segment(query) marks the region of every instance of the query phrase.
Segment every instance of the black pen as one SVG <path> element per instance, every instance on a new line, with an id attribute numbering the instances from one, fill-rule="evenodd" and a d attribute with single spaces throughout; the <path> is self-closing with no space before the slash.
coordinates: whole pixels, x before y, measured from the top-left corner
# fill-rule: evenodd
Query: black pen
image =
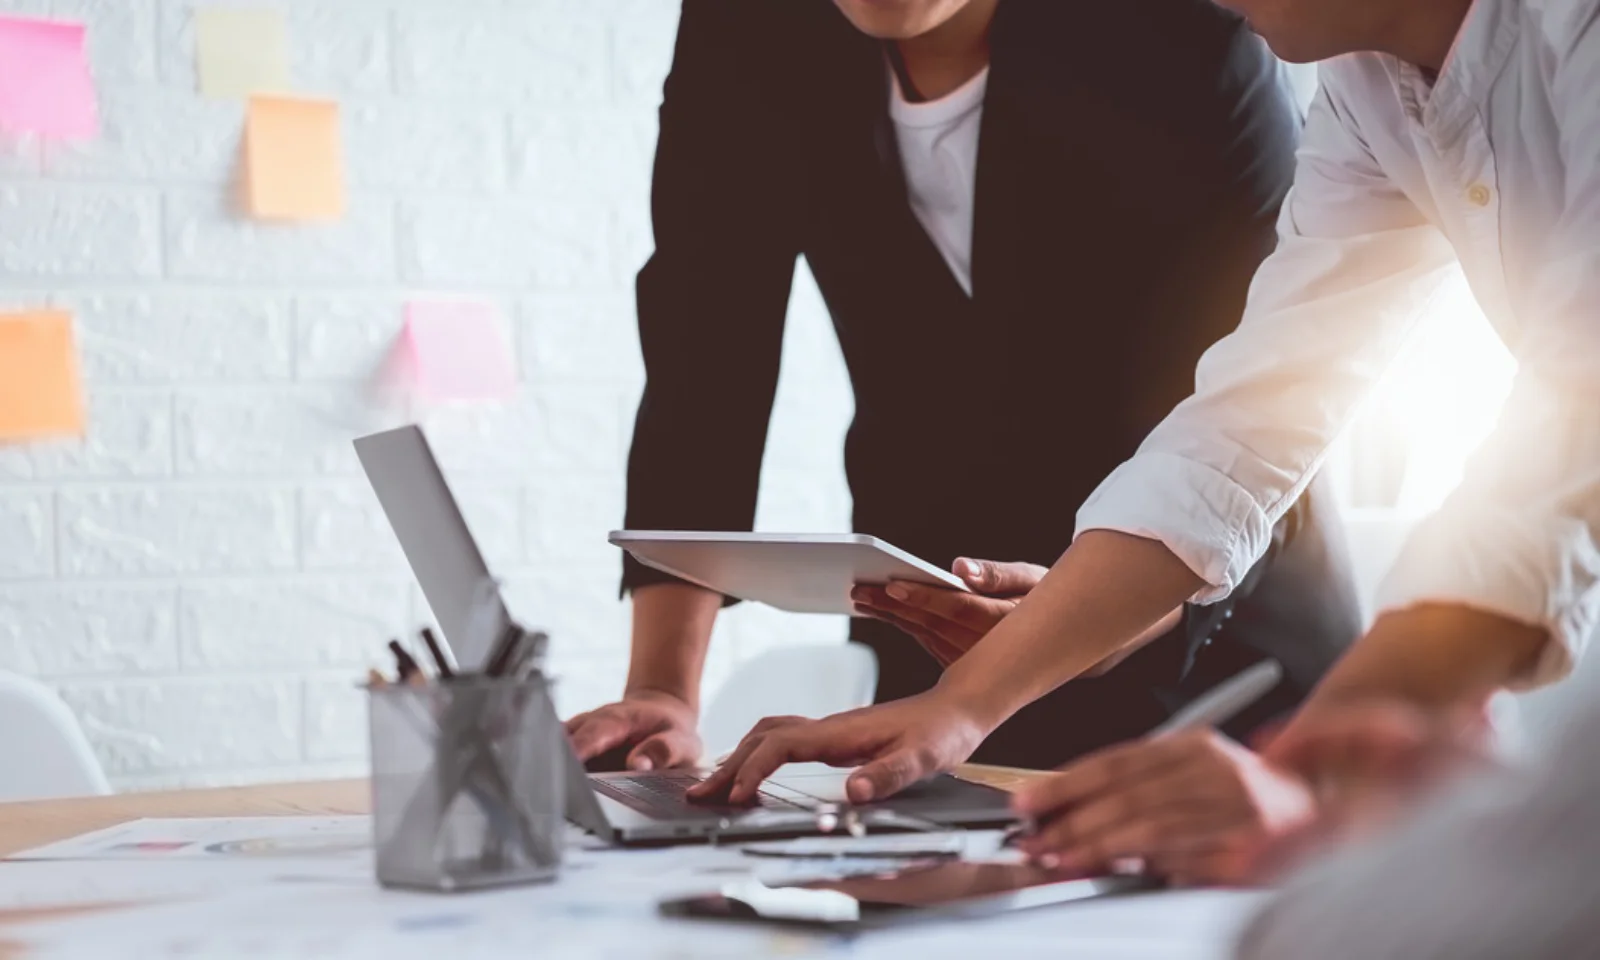
<path id="1" fill-rule="evenodd" d="M 415 677 L 420 676 L 422 672 L 420 666 L 398 640 L 391 640 L 388 645 L 396 660 L 398 681 L 402 684 L 407 684 Z"/>
<path id="2" fill-rule="evenodd" d="M 436 636 L 431 628 L 424 627 L 420 632 L 423 640 L 438 669 L 438 676 L 442 679 L 448 679 L 455 676 L 455 671 L 451 665 L 451 661 L 443 645 Z"/>
<path id="3" fill-rule="evenodd" d="M 504 670 L 505 674 L 519 680 L 526 680 L 531 673 L 541 669 L 548 643 L 548 636 L 542 632 L 523 632 L 522 641 L 513 655 L 509 658 Z"/>
<path id="4" fill-rule="evenodd" d="M 484 674 L 491 677 L 502 676 L 523 643 L 523 631 L 517 625 L 508 625 L 496 643 L 486 663 Z"/>

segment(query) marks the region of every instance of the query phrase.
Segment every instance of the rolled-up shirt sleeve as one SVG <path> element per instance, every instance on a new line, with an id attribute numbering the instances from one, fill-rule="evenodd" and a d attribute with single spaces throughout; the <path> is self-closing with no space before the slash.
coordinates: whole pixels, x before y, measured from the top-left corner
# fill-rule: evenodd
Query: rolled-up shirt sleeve
<path id="1" fill-rule="evenodd" d="M 1196 373 L 1196 392 L 1153 431 L 1133 458 L 1114 471 L 1080 509 L 1077 530 L 1108 529 L 1160 540 L 1206 582 L 1192 600 L 1205 604 L 1225 598 L 1268 547 L 1273 526 L 1311 481 L 1331 445 L 1399 352 L 1455 262 L 1453 249 L 1417 206 L 1384 177 L 1342 105 L 1338 85 L 1326 82 L 1310 112 L 1293 188 L 1280 217 L 1278 248 L 1257 273 L 1242 324 L 1205 354 Z"/>

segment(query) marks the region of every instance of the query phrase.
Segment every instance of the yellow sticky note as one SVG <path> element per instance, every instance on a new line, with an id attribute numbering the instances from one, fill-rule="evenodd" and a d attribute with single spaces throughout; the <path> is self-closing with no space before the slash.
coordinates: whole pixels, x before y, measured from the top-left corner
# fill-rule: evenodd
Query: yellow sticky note
<path id="1" fill-rule="evenodd" d="M 40 310 L 0 314 L 0 442 L 63 436 L 82 436 L 86 424 L 71 314 L 62 311 Z"/>
<path id="2" fill-rule="evenodd" d="M 338 103 L 328 101 L 283 97 L 254 96 L 250 99 L 246 135 L 246 204 L 248 212 L 257 218 L 276 220 L 327 220 L 340 218 L 344 210 L 343 164 Z"/>
<path id="3" fill-rule="evenodd" d="M 194 11 L 197 68 L 200 90 L 208 98 L 242 98 L 255 93 L 289 90 L 286 30 L 282 10 L 263 8 L 202 7 Z"/>

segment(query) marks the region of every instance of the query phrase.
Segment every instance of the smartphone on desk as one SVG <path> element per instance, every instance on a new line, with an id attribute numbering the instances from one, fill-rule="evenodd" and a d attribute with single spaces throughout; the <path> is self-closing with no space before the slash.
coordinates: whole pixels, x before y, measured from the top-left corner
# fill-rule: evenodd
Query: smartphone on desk
<path id="1" fill-rule="evenodd" d="M 659 911 L 668 916 L 714 920 L 769 923 L 849 933 L 937 920 L 973 919 L 1093 898 L 1130 895 L 1159 888 L 1159 882 L 1140 876 L 1084 877 L 1022 863 L 947 861 L 933 864 L 916 863 L 899 872 L 784 886 L 767 886 L 751 878 L 726 884 L 717 893 L 663 902 Z"/>

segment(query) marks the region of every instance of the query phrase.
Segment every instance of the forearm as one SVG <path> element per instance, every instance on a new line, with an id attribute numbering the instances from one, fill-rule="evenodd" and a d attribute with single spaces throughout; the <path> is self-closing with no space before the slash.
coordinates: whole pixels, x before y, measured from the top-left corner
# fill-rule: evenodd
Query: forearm
<path id="1" fill-rule="evenodd" d="M 991 729 L 1027 705 L 1108 658 L 1153 628 L 1203 586 L 1200 578 L 1158 541 L 1102 530 L 1092 530 L 1081 535 L 1019 607 L 946 672 L 939 687 L 960 699 Z"/>
<path id="2" fill-rule="evenodd" d="M 1307 712 L 1322 706 L 1369 699 L 1401 699 L 1427 710 L 1481 705 L 1494 693 L 1511 683 L 1537 660 L 1549 637 L 1545 629 L 1463 606 L 1431 604 L 1385 613 L 1365 636 L 1359 640 L 1316 689 L 1305 707 Z"/>
<path id="3" fill-rule="evenodd" d="M 631 659 L 625 693 L 648 691 L 667 694 L 680 699 L 698 711 L 701 679 L 712 630 L 723 599 L 720 595 L 696 586 L 680 583 L 660 583 L 637 588 L 633 594 Z"/>

